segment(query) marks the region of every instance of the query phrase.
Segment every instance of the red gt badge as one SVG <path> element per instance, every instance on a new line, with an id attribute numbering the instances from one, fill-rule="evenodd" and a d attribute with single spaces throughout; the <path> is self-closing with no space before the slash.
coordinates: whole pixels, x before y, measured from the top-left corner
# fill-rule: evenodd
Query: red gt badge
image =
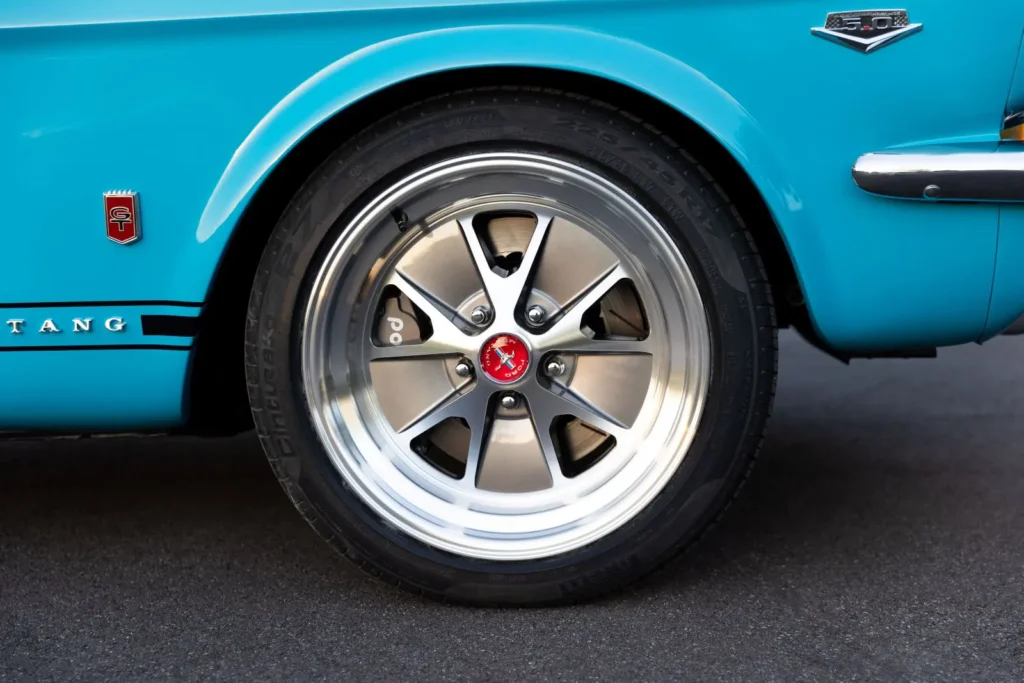
<path id="1" fill-rule="evenodd" d="M 505 384 L 515 382 L 524 375 L 530 364 L 530 357 L 528 347 L 520 338 L 509 334 L 500 334 L 490 338 L 483 346 L 480 355 L 480 361 L 482 369 L 489 378 L 498 383 Z"/>
<path id="2" fill-rule="evenodd" d="M 129 244 L 139 240 L 141 236 L 141 227 L 139 219 L 137 193 L 129 191 L 115 191 L 104 193 L 104 206 L 106 221 L 106 232 L 109 239 L 119 244 Z"/>

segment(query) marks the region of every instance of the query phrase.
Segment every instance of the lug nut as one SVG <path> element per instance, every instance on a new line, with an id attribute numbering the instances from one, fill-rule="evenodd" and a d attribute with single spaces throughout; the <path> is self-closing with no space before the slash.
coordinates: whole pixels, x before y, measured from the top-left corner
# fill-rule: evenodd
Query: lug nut
<path id="1" fill-rule="evenodd" d="M 547 316 L 547 313 L 544 308 L 538 305 L 534 305 L 529 308 L 526 313 L 527 320 L 530 324 L 535 326 L 543 323 Z"/>
<path id="2" fill-rule="evenodd" d="M 486 306 L 476 306 L 471 313 L 471 321 L 477 325 L 482 325 L 488 322 L 491 316 L 491 310 Z"/>
<path id="3" fill-rule="evenodd" d="M 506 393 L 501 397 L 500 401 L 503 408 L 511 410 L 517 407 L 518 403 L 518 397 L 513 393 Z"/>
<path id="4" fill-rule="evenodd" d="M 545 369 L 546 373 L 549 377 L 557 377 L 562 375 L 565 371 L 565 363 L 560 359 L 556 358 L 550 360 L 546 365 Z"/>
<path id="5" fill-rule="evenodd" d="M 466 360 L 464 359 L 459 361 L 455 367 L 455 371 L 458 376 L 463 378 L 468 377 L 472 374 L 473 368 L 471 364 Z"/>

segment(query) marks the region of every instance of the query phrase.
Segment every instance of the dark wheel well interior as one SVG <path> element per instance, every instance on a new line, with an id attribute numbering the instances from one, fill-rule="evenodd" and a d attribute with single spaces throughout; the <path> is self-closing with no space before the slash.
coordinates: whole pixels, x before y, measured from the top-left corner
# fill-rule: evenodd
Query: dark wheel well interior
<path id="1" fill-rule="evenodd" d="M 682 114 L 657 99 L 620 84 L 584 74 L 545 69 L 501 67 L 471 69 L 439 73 L 404 82 L 370 96 L 331 118 L 295 147 L 271 173 L 251 200 L 232 236 L 209 291 L 192 362 L 188 392 L 190 433 L 232 435 L 252 428 L 242 356 L 242 340 L 250 289 L 263 248 L 277 220 L 306 179 L 342 142 L 380 118 L 380 112 L 393 111 L 428 96 L 475 87 L 510 85 L 571 92 L 599 99 L 642 118 L 678 142 L 710 172 L 738 208 L 742 220 L 752 234 L 763 259 L 773 289 L 779 325 L 809 329 L 794 268 L 775 223 L 760 194 L 735 160 L 713 137 Z"/>

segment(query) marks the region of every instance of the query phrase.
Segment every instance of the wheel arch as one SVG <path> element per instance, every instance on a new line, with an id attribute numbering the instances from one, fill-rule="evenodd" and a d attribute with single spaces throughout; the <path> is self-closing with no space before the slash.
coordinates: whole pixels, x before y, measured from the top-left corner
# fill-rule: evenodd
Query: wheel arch
<path id="1" fill-rule="evenodd" d="M 456 30 L 492 33 L 472 40 L 454 40 L 450 30 L 410 36 L 359 51 L 323 69 L 300 86 L 270 111 L 236 151 L 206 206 L 197 231 L 197 240 L 223 242 L 223 252 L 208 293 L 188 386 L 190 429 L 200 433 L 237 433 L 251 426 L 242 365 L 237 359 L 240 333 L 245 323 L 248 294 L 259 258 L 274 225 L 299 187 L 341 142 L 375 121 L 382 111 L 391 111 L 418 100 L 456 90 L 485 86 L 537 87 L 593 97 L 640 116 L 693 154 L 729 195 L 757 243 L 774 289 L 780 324 L 793 323 L 806 334 L 813 334 L 794 264 L 776 216 L 800 201 L 787 185 L 756 122 L 734 99 L 698 72 L 665 55 L 630 41 L 581 31 L 531 27 L 530 46 L 550 45 L 530 60 L 522 57 L 522 27 L 492 27 Z M 427 64 L 412 54 L 431 54 L 430 44 L 443 40 L 448 51 L 453 44 L 478 46 L 467 52 L 432 51 L 442 56 Z"/>

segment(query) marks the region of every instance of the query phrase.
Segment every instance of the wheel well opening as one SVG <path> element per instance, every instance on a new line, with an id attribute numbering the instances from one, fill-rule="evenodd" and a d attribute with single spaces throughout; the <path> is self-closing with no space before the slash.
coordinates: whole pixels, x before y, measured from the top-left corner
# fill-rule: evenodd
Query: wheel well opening
<path id="1" fill-rule="evenodd" d="M 208 292 L 194 354 L 187 393 L 190 433 L 226 435 L 247 431 L 253 426 L 246 389 L 246 368 L 242 361 L 242 338 L 248 313 L 249 293 L 264 246 L 278 220 L 305 181 L 341 143 L 380 118 L 381 112 L 390 112 L 422 99 L 471 88 L 511 86 L 555 90 L 601 100 L 645 121 L 676 141 L 708 170 L 732 201 L 759 250 L 773 291 L 779 325 L 803 327 L 803 299 L 789 254 L 771 213 L 746 173 L 717 140 L 680 112 L 653 97 L 622 84 L 586 74 L 541 68 L 498 67 L 457 70 L 424 76 L 395 85 L 359 101 L 319 126 L 286 155 L 256 191 L 236 226 Z"/>

